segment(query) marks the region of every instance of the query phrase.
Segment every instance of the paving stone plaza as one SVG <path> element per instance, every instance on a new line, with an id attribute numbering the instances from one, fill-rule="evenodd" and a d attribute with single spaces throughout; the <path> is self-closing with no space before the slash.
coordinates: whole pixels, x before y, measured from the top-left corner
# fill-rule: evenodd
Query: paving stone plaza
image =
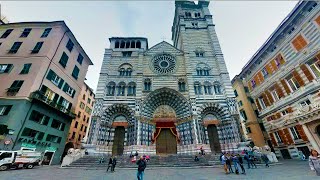
<path id="1" fill-rule="evenodd" d="M 268 168 L 259 165 L 257 169 L 246 169 L 247 173 L 246 175 L 237 175 L 233 174 L 225 175 L 222 168 L 212 168 L 210 167 L 204 168 L 146 168 L 144 179 L 147 180 L 211 180 L 218 179 L 216 180 L 225 179 L 247 179 L 256 180 L 254 179 L 273 180 L 281 179 L 300 180 L 302 179 L 307 180 L 318 179 L 310 169 L 307 161 L 288 160 L 282 161 L 277 165 L 273 165 Z M 6 171 L 1 173 L 0 179 L 4 180 L 23 179 L 28 180 L 33 179 L 61 180 L 65 179 L 72 180 L 74 179 L 81 180 L 132 180 L 136 179 L 136 169 L 116 169 L 114 173 L 106 173 L 105 170 L 93 170 L 60 168 L 59 166 L 44 166 L 42 167 L 35 167 L 35 169 L 29 170 L 27 169 Z"/>

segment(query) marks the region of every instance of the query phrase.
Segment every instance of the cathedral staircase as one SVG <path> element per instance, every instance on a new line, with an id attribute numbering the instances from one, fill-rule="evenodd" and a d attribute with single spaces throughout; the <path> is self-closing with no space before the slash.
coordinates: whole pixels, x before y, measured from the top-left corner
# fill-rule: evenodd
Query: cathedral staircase
<path id="1" fill-rule="evenodd" d="M 219 155 L 207 155 L 198 157 L 200 161 L 194 162 L 194 156 L 188 155 L 157 155 L 149 157 L 151 160 L 147 164 L 147 168 L 168 167 L 203 167 L 207 166 L 216 167 L 220 166 Z M 74 162 L 69 166 L 65 168 L 73 168 L 96 169 L 106 169 L 108 165 L 109 156 L 104 156 L 106 162 L 99 164 L 99 160 L 102 156 L 91 156 L 87 155 Z M 131 162 L 131 158 L 127 156 L 117 156 L 117 168 L 137 168 L 136 164 Z"/>

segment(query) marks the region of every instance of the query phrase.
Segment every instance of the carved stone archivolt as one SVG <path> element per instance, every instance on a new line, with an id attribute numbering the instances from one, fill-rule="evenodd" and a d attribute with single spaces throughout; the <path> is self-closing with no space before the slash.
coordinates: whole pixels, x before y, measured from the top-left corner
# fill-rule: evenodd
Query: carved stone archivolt
<path id="1" fill-rule="evenodd" d="M 106 108 L 103 114 L 102 119 L 104 119 L 107 124 L 112 125 L 113 122 L 116 118 L 121 116 L 127 120 L 128 124 L 134 124 L 134 112 L 128 105 L 124 104 L 114 104 Z"/>
<path id="2" fill-rule="evenodd" d="M 146 119 L 150 120 L 154 118 L 155 116 L 158 117 L 165 116 L 176 117 L 177 120 L 183 120 L 191 117 L 191 108 L 190 104 L 186 98 L 178 92 L 172 89 L 166 88 L 162 88 L 150 93 L 143 102 L 141 113 L 142 119 Z M 161 111 L 163 114 L 161 115 L 160 116 Z M 164 113 L 164 111 L 168 111 L 166 112 Z"/>

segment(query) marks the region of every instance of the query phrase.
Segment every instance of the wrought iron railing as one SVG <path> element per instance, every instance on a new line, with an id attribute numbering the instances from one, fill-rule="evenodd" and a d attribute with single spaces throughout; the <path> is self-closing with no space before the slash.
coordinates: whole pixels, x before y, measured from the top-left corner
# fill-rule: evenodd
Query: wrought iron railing
<path id="1" fill-rule="evenodd" d="M 72 117 L 73 118 L 77 117 L 76 116 L 74 109 L 68 109 L 63 106 L 64 105 L 58 104 L 58 103 L 51 100 L 41 92 L 39 91 L 34 91 L 36 92 L 32 92 L 30 96 L 31 99 L 35 99 L 47 104 L 48 105 L 59 111 Z"/>

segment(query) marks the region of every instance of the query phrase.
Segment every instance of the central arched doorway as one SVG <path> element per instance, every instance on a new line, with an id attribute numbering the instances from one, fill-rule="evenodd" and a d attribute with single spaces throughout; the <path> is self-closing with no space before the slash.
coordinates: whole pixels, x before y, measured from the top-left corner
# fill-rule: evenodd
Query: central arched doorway
<path id="1" fill-rule="evenodd" d="M 176 115 L 174 109 L 167 105 L 160 105 L 155 111 L 153 116 L 153 120 L 156 124 L 156 131 L 157 129 L 156 136 L 156 153 L 159 154 L 176 154 L 177 152 L 177 138 L 178 140 L 176 128 L 174 123 L 176 122 Z"/>
<path id="2" fill-rule="evenodd" d="M 112 149 L 112 155 L 122 155 L 123 153 L 124 148 L 125 132 L 125 125 L 123 125 L 127 123 L 126 117 L 122 115 L 118 115 L 114 120 L 113 125 L 115 126 L 114 137 Z"/>
<path id="3" fill-rule="evenodd" d="M 142 108 L 141 114 L 144 120 L 155 125 L 155 130 L 152 135 L 152 141 L 156 146 L 156 154 L 177 154 L 177 145 L 180 144 L 180 139 L 178 131 L 176 125 L 180 122 L 187 120 L 191 117 L 191 107 L 189 103 L 185 97 L 181 94 L 173 89 L 166 88 L 162 88 L 156 90 L 148 95 L 144 101 Z"/>

